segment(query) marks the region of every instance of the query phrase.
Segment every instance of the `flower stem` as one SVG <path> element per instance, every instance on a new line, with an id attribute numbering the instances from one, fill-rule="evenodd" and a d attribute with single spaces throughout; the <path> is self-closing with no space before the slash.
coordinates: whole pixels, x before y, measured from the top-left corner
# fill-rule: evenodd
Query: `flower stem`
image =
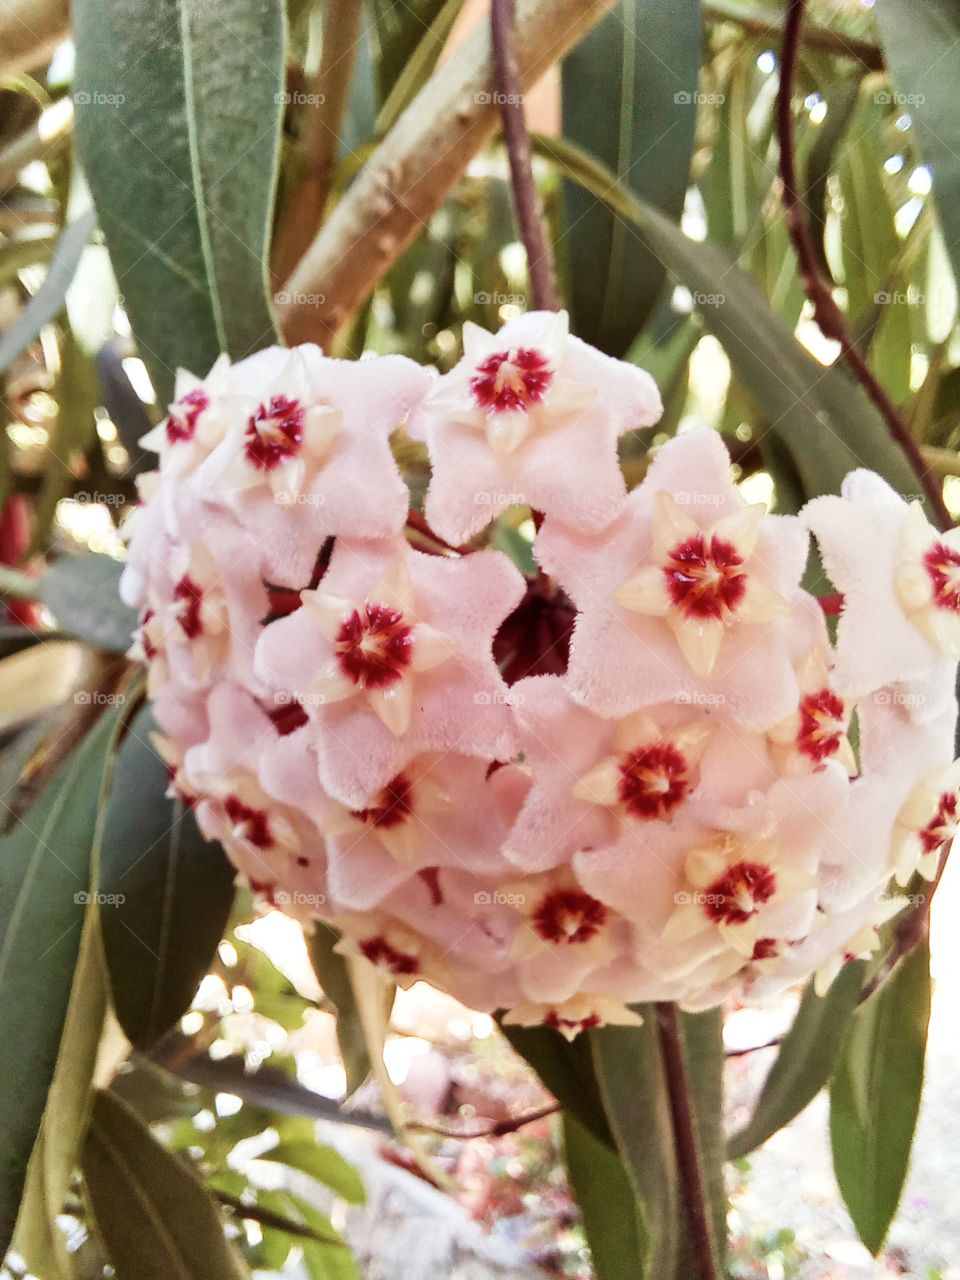
<path id="1" fill-rule="evenodd" d="M 526 251 L 534 309 L 557 310 L 559 305 L 552 259 L 546 242 L 539 199 L 532 170 L 532 149 L 524 115 L 522 87 L 513 45 L 514 0 L 491 0 L 491 44 L 504 141 L 508 155 L 517 225 Z"/>
<path id="2" fill-rule="evenodd" d="M 691 1088 L 677 1007 L 674 1003 L 662 1002 L 655 1006 L 672 1119 L 678 1168 L 697 1274 L 689 1280 L 721 1280 L 712 1220 L 708 1203 L 702 1157 L 693 1106 Z"/>
<path id="3" fill-rule="evenodd" d="M 825 336 L 839 343 L 842 357 L 885 421 L 890 435 L 902 451 L 915 472 L 941 527 L 950 528 L 953 522 L 943 500 L 940 484 L 927 465 L 907 425 L 854 344 L 843 314 L 821 273 L 798 184 L 794 151 L 792 98 L 805 11 L 805 0 L 789 0 L 785 25 L 776 111 L 780 172 L 786 225 L 797 255 L 804 292 L 812 304 L 816 321 Z"/>

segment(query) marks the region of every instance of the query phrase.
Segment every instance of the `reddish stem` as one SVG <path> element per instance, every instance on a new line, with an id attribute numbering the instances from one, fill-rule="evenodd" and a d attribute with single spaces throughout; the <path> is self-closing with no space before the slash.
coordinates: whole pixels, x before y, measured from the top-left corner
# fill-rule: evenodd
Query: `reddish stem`
<path id="1" fill-rule="evenodd" d="M 821 273 L 797 179 L 794 150 L 792 99 L 806 0 L 789 0 L 784 32 L 776 112 L 779 147 L 779 166 L 786 224 L 797 255 L 803 288 L 814 309 L 814 317 L 825 336 L 839 343 L 843 358 L 883 418 L 890 434 L 909 462 L 925 492 L 941 528 L 950 528 L 953 522 L 943 500 L 940 485 L 924 461 L 922 454 L 907 425 L 855 346 L 848 330 L 846 320 Z"/>
<path id="2" fill-rule="evenodd" d="M 545 239 L 539 199 L 533 175 L 531 143 L 524 116 L 522 87 L 513 46 L 514 0 L 491 0 L 491 37 L 496 86 L 504 139 L 509 161 L 514 202 L 518 228 L 526 250 L 534 310 L 558 310 L 559 303 L 552 261 Z"/>

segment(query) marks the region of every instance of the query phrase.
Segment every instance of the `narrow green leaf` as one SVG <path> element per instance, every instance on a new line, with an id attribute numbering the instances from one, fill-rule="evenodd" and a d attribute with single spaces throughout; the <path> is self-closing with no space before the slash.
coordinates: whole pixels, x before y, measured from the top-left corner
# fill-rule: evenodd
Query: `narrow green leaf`
<path id="1" fill-rule="evenodd" d="M 611 13 L 605 16 L 565 59 L 563 66 L 563 136 L 590 149 L 627 188 L 675 219 L 682 213 L 689 175 L 697 109 L 701 35 L 699 0 L 677 0 L 666 6 L 656 0 L 620 0 Z M 616 356 L 624 355 L 653 307 L 664 282 L 665 270 L 657 254 L 630 226 L 577 185 L 568 184 L 565 194 L 571 305 L 576 330 L 585 340 Z"/>
<path id="2" fill-rule="evenodd" d="M 719 1009 L 701 1013 L 681 1015 L 687 1069 L 690 1081 L 707 1194 L 713 1219 L 713 1233 L 719 1255 L 722 1261 L 727 1235 L 727 1198 L 724 1180 L 725 1145 L 723 1127 L 723 1077 L 725 1058 L 723 1042 L 723 1018 Z M 678 1277 L 685 1275 L 685 1268 L 694 1265 L 689 1254 L 690 1232 L 681 1232 Z"/>
<path id="3" fill-rule="evenodd" d="M 234 872 L 219 845 L 203 840 L 191 811 L 166 797 L 169 781 L 166 766 L 151 743 L 150 735 L 156 726 L 148 707 L 135 717 L 118 754 L 115 778 L 106 809 L 101 855 L 102 930 L 115 1009 L 125 1034 L 137 1048 L 148 1049 L 186 1012 L 223 936 L 234 895 Z"/>
<path id="4" fill-rule="evenodd" d="M 816 996 L 811 983 L 807 988 L 793 1023 L 781 1045 L 748 1123 L 728 1140 L 727 1157 L 732 1160 L 741 1158 L 760 1146 L 798 1115 L 829 1082 L 839 1055 L 844 1033 L 862 990 L 864 979 L 864 964 L 856 963 L 845 966 L 824 997 Z"/>
<path id="5" fill-rule="evenodd" d="M 669 1273 L 638 1269 L 638 1260 L 644 1253 L 646 1234 L 642 1211 L 624 1165 L 616 1154 L 568 1111 L 563 1116 L 564 1147 L 568 1172 L 579 1206 L 597 1280 L 668 1280 Z"/>
<path id="6" fill-rule="evenodd" d="M 222 349 L 236 359 L 276 340 L 266 286 L 266 247 L 272 213 L 283 104 L 285 37 L 284 7 L 278 0 L 181 0 L 176 4 L 137 0 L 79 0 L 72 11 L 76 57 L 77 144 L 127 310 L 162 403 L 171 398 L 175 369 L 182 367 L 204 376 Z"/>
<path id="7" fill-rule="evenodd" d="M 0 1075 L 5 1083 L 0 1095 L 0 1130 L 5 1136 L 0 1151 L 0 1257 L 6 1251 L 14 1228 L 29 1159 L 41 1122 L 54 1074 L 80 952 L 85 908 L 91 885 L 91 858 L 100 800 L 101 781 L 115 727 L 115 715 L 106 715 L 55 775 L 35 803 L 0 842 Z"/>
<path id="8" fill-rule="evenodd" d="M 960 75 L 960 3 L 956 0 L 880 0 L 874 11 L 885 60 L 893 81 L 897 108 L 912 118 L 923 160 L 931 170 L 934 197 L 955 274 L 960 281 L 960 136 L 957 124 L 955 86 Z M 888 103 L 893 97 L 888 91 L 885 96 Z"/>
<path id="9" fill-rule="evenodd" d="M 5 370 L 37 337 L 43 327 L 55 319 L 64 306 L 67 290 L 95 226 L 95 215 L 89 210 L 67 226 L 61 235 L 53 252 L 43 284 L 0 338 L 0 371 Z"/>
<path id="10" fill-rule="evenodd" d="M 895 1213 L 905 1181 L 922 1090 L 930 998 L 929 947 L 925 941 L 900 962 L 894 972 L 852 1018 L 830 1089 L 830 1129 L 834 1168 L 840 1189 L 861 1240 L 874 1255 L 878 1254 Z"/>
<path id="11" fill-rule="evenodd" d="M 613 1149 L 614 1137 L 605 1115 L 596 1075 L 589 1036 L 582 1035 L 569 1043 L 558 1031 L 543 1027 L 523 1027 L 501 1024 L 501 1029 L 511 1045 L 535 1070 L 545 1085 L 569 1115 L 575 1116 L 578 1122 L 598 1140 Z"/>
<path id="12" fill-rule="evenodd" d="M 339 941 L 339 933 L 319 921 L 306 939 L 312 966 L 324 994 L 337 1010 L 337 1039 L 345 1069 L 348 1094 L 354 1092 L 369 1076 L 371 1068 L 370 1058 L 345 958 L 334 949 Z"/>
<path id="13" fill-rule="evenodd" d="M 463 7 L 465 0 L 444 0 L 431 23 L 425 30 L 394 83 L 376 119 L 376 134 L 381 135 L 391 128 L 399 116 L 427 81 L 435 67 L 440 54 Z"/>
<path id="14" fill-rule="evenodd" d="M 643 1274 L 653 1279 L 674 1277 L 680 1233 L 681 1202 L 677 1179 L 673 1133 L 655 1016 L 651 1007 L 645 1005 L 643 1027 L 605 1027 L 588 1033 L 592 1057 L 605 1112 L 620 1158 L 630 1179 L 640 1212 Z"/>
<path id="15" fill-rule="evenodd" d="M 63 632 L 109 652 L 124 653 L 129 649 L 137 622 L 137 614 L 120 600 L 119 582 L 124 565 L 107 555 L 83 554 L 62 556 L 51 565 L 41 580 L 41 598 L 54 614 L 60 628 Z"/>
<path id="16" fill-rule="evenodd" d="M 423 39 L 425 34 L 433 25 L 447 0 L 372 0 L 372 34 L 376 52 L 376 76 L 381 102 L 385 102 Z"/>
<path id="17" fill-rule="evenodd" d="M 700 308 L 701 318 L 725 348 L 735 373 L 759 403 L 774 433 L 792 459 L 807 497 L 836 491 L 843 477 L 852 469 L 863 465 L 877 471 L 904 494 L 916 494 L 920 483 L 866 394 L 841 367 L 825 368 L 798 343 L 788 325 L 771 310 L 763 293 L 726 255 L 709 244 L 693 241 L 650 205 L 636 198 L 591 156 L 561 139 L 538 137 L 536 147 L 625 218 L 637 224 L 643 237 L 693 295 L 714 300 Z"/>
<path id="18" fill-rule="evenodd" d="M 105 1090 L 96 1094 L 83 1162 L 83 1171 L 98 1230 L 119 1280 L 249 1280 L 249 1273 L 233 1247 L 227 1242 L 217 1207 L 192 1169 L 179 1157 L 166 1150 L 126 1104 Z"/>
<path id="19" fill-rule="evenodd" d="M 350 1203 L 361 1204 L 365 1202 L 366 1195 L 363 1183 L 357 1171 L 331 1146 L 307 1141 L 284 1142 L 264 1153 L 260 1158 L 290 1166 L 308 1174 Z"/>

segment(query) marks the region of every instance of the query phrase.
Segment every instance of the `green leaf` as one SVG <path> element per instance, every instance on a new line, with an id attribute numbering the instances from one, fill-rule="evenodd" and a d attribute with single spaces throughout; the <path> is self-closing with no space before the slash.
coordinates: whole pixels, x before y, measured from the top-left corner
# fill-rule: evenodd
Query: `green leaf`
<path id="1" fill-rule="evenodd" d="M 137 621 L 137 614 L 119 598 L 119 583 L 123 565 L 109 556 L 83 553 L 74 555 L 64 555 L 54 562 L 41 579 L 41 598 L 54 614 L 60 628 L 63 632 L 109 652 L 124 653 L 129 649 Z"/>
<path id="2" fill-rule="evenodd" d="M 464 0 L 443 0 L 432 21 L 422 35 L 393 84 L 376 119 L 376 134 L 381 135 L 389 129 L 430 77 L 453 27 L 464 5 Z"/>
<path id="3" fill-rule="evenodd" d="M 816 996 L 812 984 L 808 985 L 791 1028 L 781 1044 L 748 1124 L 729 1138 L 726 1158 L 733 1160 L 741 1158 L 760 1146 L 798 1115 L 828 1083 L 838 1058 L 846 1027 L 858 1001 L 864 983 L 864 964 L 855 963 L 845 966 L 825 996 Z"/>
<path id="4" fill-rule="evenodd" d="M 930 1008 L 929 945 L 925 942 L 915 947 L 852 1019 L 830 1090 L 830 1129 L 834 1168 L 840 1189 L 861 1240 L 874 1255 L 878 1253 L 897 1208 L 906 1176 L 922 1090 L 927 1031 Z"/>
<path id="5" fill-rule="evenodd" d="M 116 1013 L 125 1034 L 140 1049 L 150 1048 L 187 1010 L 223 936 L 234 895 L 234 873 L 220 846 L 203 840 L 191 811 L 166 797 L 169 780 L 166 766 L 149 738 L 156 725 L 148 707 L 136 716 L 118 753 L 115 781 L 107 804 L 102 842 L 100 886 L 104 904 L 101 914 L 104 943 Z"/>
<path id="6" fill-rule="evenodd" d="M 588 1038 L 605 1113 L 620 1157 L 627 1172 L 640 1210 L 643 1275 L 655 1280 L 672 1278 L 675 1274 L 682 1211 L 677 1177 L 673 1131 L 653 1006 L 643 1006 L 643 1027 L 606 1027 L 590 1032 Z"/>
<path id="7" fill-rule="evenodd" d="M 67 290 L 95 226 L 95 215 L 89 210 L 67 226 L 59 238 L 48 267 L 44 282 L 0 338 L 0 371 L 4 370 L 35 341 L 42 328 L 54 321 L 64 306 Z"/>
<path id="8" fill-rule="evenodd" d="M 306 939 L 308 950 L 313 968 L 324 994 L 337 1010 L 337 1039 L 344 1065 L 348 1094 L 353 1092 L 369 1077 L 371 1066 L 368 1049 L 345 959 L 335 948 L 339 940 L 339 933 L 319 921 Z"/>
<path id="9" fill-rule="evenodd" d="M 226 1240 L 219 1211 L 194 1172 L 182 1159 L 166 1150 L 128 1107 L 111 1093 L 102 1091 L 96 1095 L 83 1161 L 83 1171 L 97 1226 L 119 1280 L 239 1280 L 250 1275 L 232 1246 Z"/>
<path id="10" fill-rule="evenodd" d="M 364 1185 L 357 1171 L 333 1147 L 308 1141 L 283 1142 L 258 1158 L 283 1164 L 305 1172 L 352 1204 L 363 1204 L 366 1199 Z"/>
<path id="11" fill-rule="evenodd" d="M 5 1135 L 0 1152 L 0 1257 L 5 1252 L 13 1231 L 29 1161 L 53 1080 L 80 953 L 85 907 L 91 885 L 91 863 L 103 775 L 117 716 L 106 715 L 50 781 L 36 802 L 0 842 L 0 1075 L 5 1083 L 0 1095 L 0 1131 Z"/>
<path id="12" fill-rule="evenodd" d="M 563 66 L 563 135 L 573 143 L 588 147 L 626 187 L 676 220 L 682 212 L 693 150 L 701 40 L 700 0 L 676 0 L 668 6 L 653 0 L 621 0 L 566 57 Z M 664 282 L 665 270 L 656 252 L 630 226 L 576 185 L 568 185 L 565 195 L 571 308 L 577 334 L 614 356 L 623 356 L 651 311 Z"/>
<path id="13" fill-rule="evenodd" d="M 511 1045 L 535 1070 L 545 1085 L 569 1115 L 575 1116 L 578 1122 L 598 1140 L 613 1150 L 614 1138 L 606 1118 L 597 1080 L 589 1036 L 581 1035 L 570 1043 L 557 1031 L 544 1027 L 524 1027 L 501 1024 L 501 1029 Z"/>
<path id="14" fill-rule="evenodd" d="M 176 5 L 140 0 L 79 0 L 74 7 L 76 139 L 127 310 L 162 403 L 172 397 L 174 372 L 179 366 L 204 376 L 222 349 L 237 359 L 276 340 L 266 278 L 267 246 L 276 181 L 284 89 L 285 21 L 281 0 L 182 0 Z"/>
<path id="15" fill-rule="evenodd" d="M 727 1198 L 724 1180 L 725 1146 L 723 1124 L 723 1077 L 725 1058 L 723 1039 L 723 1018 L 719 1009 L 696 1014 L 680 1014 L 688 1074 L 690 1082 L 707 1195 L 713 1218 L 713 1236 L 722 1259 L 727 1233 Z M 689 1254 L 690 1232 L 683 1231 L 680 1237 L 680 1257 L 677 1276 L 682 1278 L 694 1264 Z"/>
<path id="16" fill-rule="evenodd" d="M 654 208 L 633 196 L 595 159 L 561 139 L 538 137 L 536 147 L 620 214 L 637 224 L 644 239 L 693 295 L 720 300 L 719 305 L 703 305 L 699 311 L 706 326 L 723 345 L 738 378 L 761 406 L 772 431 L 792 460 L 807 496 L 836 492 L 843 477 L 851 470 L 865 465 L 878 472 L 903 494 L 917 494 L 918 480 L 864 391 L 839 367 L 825 368 L 798 343 L 788 325 L 771 310 L 763 293 L 726 255 L 709 244 L 692 241 Z"/>
<path id="17" fill-rule="evenodd" d="M 958 133 L 954 87 L 960 74 L 960 2 L 950 0 L 881 0 L 874 11 L 885 60 L 895 89 L 901 96 L 896 105 L 912 117 L 922 158 L 931 171 L 934 197 L 956 277 L 960 280 L 960 137 Z"/>
<path id="18" fill-rule="evenodd" d="M 373 18 L 372 33 L 376 50 L 376 76 L 381 102 L 385 103 L 426 34 L 435 22 L 448 0 L 373 0 L 371 7 Z"/>
<path id="19" fill-rule="evenodd" d="M 643 1256 L 646 1233 L 642 1213 L 624 1166 L 617 1155 L 569 1112 L 565 1112 L 563 1119 L 564 1148 L 568 1172 L 581 1212 L 597 1280 L 639 1280 L 649 1275 L 651 1280 L 667 1280 L 668 1273 L 651 1273 L 646 1270 L 638 1271 L 638 1259 Z"/>

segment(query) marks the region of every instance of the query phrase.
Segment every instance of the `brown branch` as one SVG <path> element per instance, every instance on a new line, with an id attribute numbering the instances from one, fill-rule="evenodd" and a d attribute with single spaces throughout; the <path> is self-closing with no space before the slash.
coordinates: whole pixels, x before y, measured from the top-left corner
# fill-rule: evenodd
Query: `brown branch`
<path id="1" fill-rule="evenodd" d="M 527 1125 L 538 1121 L 560 1112 L 561 1108 L 559 1104 L 554 1102 L 517 1118 L 495 1122 L 467 1133 L 425 1123 L 412 1124 L 408 1127 L 419 1132 L 424 1132 L 452 1139 L 468 1141 L 485 1137 L 499 1137 L 512 1133 Z"/>
<path id="2" fill-rule="evenodd" d="M 880 71 L 884 69 L 883 52 L 877 44 L 812 23 L 806 23 L 803 42 L 805 48 L 821 49 L 838 56 L 849 58 L 871 71 Z M 772 10 L 766 13 L 730 0 L 706 0 L 703 6 L 704 14 L 708 21 L 728 22 L 758 36 L 769 37 L 773 43 L 783 36 L 784 24 L 783 15 Z"/>
<path id="3" fill-rule="evenodd" d="M 881 415 L 893 440 L 900 448 L 916 475 L 942 528 L 951 527 L 953 522 L 943 500 L 941 489 L 924 460 L 919 446 L 910 433 L 909 428 L 853 343 L 845 318 L 820 270 L 807 219 L 807 212 L 799 190 L 794 153 L 792 98 L 805 11 L 805 0 L 789 0 L 785 26 L 776 111 L 780 171 L 786 225 L 797 255 L 803 288 L 814 309 L 814 317 L 824 335 L 840 344 L 842 357 Z"/>
<path id="4" fill-rule="evenodd" d="M 515 17 L 514 0 L 491 0 L 491 41 L 497 89 L 496 96 L 501 116 L 503 136 L 508 156 L 516 219 L 521 239 L 525 247 L 534 309 L 557 311 L 559 306 L 556 282 L 550 251 L 547 246 L 540 203 L 533 174 L 531 143 L 525 120 L 522 89 L 513 47 L 513 38 Z"/>
<path id="5" fill-rule="evenodd" d="M 687 1213 L 697 1274 L 689 1280 L 721 1280 L 714 1237 L 713 1223 L 708 1205 L 705 1178 L 680 1023 L 676 1004 L 661 1002 L 655 1008 L 674 1131 L 677 1164 Z"/>
<path id="6" fill-rule="evenodd" d="M 304 171 L 292 180 L 285 196 L 274 245 L 272 271 L 277 282 L 286 279 L 295 268 L 306 251 L 320 223 L 328 199 L 341 129 L 347 105 L 359 34 L 362 6 L 358 0 L 327 0 L 320 66 L 306 96 L 304 123 L 299 152 Z"/>
<path id="7" fill-rule="evenodd" d="M 286 339 L 292 344 L 309 340 L 327 344 L 348 317 L 361 305 L 404 250 L 422 230 L 473 157 L 492 137 L 498 123 L 488 22 L 483 22 L 455 57 L 442 64 L 392 127 L 322 228 L 284 288 L 288 299 L 278 307 Z M 611 5 L 613 0 L 518 0 L 514 47 L 520 84 L 528 88 L 590 29 Z"/>

